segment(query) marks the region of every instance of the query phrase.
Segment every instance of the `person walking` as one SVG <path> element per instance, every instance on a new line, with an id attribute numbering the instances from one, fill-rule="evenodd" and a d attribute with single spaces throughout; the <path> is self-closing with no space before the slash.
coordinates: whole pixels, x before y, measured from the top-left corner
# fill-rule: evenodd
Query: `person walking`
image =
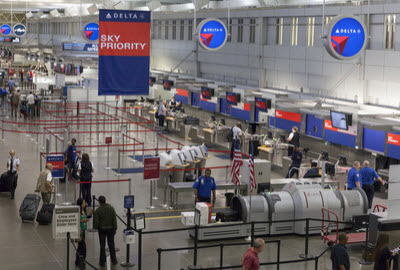
<path id="1" fill-rule="evenodd" d="M 339 243 L 333 246 L 331 252 L 332 270 L 350 270 L 350 262 L 349 257 L 346 246 L 348 239 L 347 235 L 343 232 L 339 234 Z"/>
<path id="2" fill-rule="evenodd" d="M 211 203 L 211 193 L 213 194 L 212 205 L 214 207 L 216 199 L 216 192 L 217 186 L 216 186 L 214 178 L 211 177 L 211 171 L 208 167 L 205 171 L 205 175 L 202 176 L 197 179 L 193 185 L 195 198 L 195 202 L 204 202 Z"/>
<path id="3" fill-rule="evenodd" d="M 159 105 L 157 112 L 158 112 L 159 126 L 160 126 L 162 130 L 163 128 L 165 119 L 167 110 L 166 105 L 166 100 L 162 100 L 164 101 Z"/>
<path id="4" fill-rule="evenodd" d="M 379 234 L 374 250 L 374 270 L 387 270 L 391 269 L 391 261 L 394 255 L 395 256 L 398 252 L 398 250 L 394 251 L 392 251 L 388 248 L 389 240 L 389 236 L 387 233 L 379 232 Z"/>
<path id="5" fill-rule="evenodd" d="M 45 169 L 41 171 L 37 181 L 36 190 L 41 192 L 42 199 L 43 201 L 43 205 L 50 204 L 51 198 L 51 194 L 53 194 L 54 193 L 52 172 L 53 168 L 52 164 L 51 163 L 47 163 Z"/>
<path id="6" fill-rule="evenodd" d="M 351 190 L 357 187 L 357 188 L 361 188 L 362 187 L 362 183 L 360 173 L 360 162 L 356 161 L 353 164 L 353 165 L 352 169 L 349 170 L 348 175 L 348 179 L 347 186 L 348 190 Z"/>
<path id="7" fill-rule="evenodd" d="M 362 181 L 362 188 L 365 192 L 367 196 L 368 200 L 368 208 L 371 209 L 374 195 L 374 185 L 375 179 L 381 182 L 382 185 L 386 184 L 385 183 L 382 179 L 376 172 L 375 170 L 369 167 L 370 164 L 368 160 L 363 161 L 363 168 L 359 171 Z"/>
<path id="8" fill-rule="evenodd" d="M 89 156 L 86 152 L 82 154 L 82 159 L 78 167 L 78 171 L 80 176 L 80 181 L 83 182 L 88 182 L 92 181 L 92 174 L 94 171 L 93 163 L 90 161 Z M 81 184 L 80 185 L 80 193 L 83 199 L 87 202 L 88 206 L 92 206 L 91 189 L 91 183 L 83 183 Z"/>
<path id="9" fill-rule="evenodd" d="M 76 255 L 75 266 L 81 268 L 79 269 L 85 268 L 85 264 L 84 261 L 86 258 L 86 249 L 85 236 L 85 232 L 87 229 L 87 224 L 88 220 L 92 217 L 94 209 L 92 207 L 90 215 L 86 215 L 86 201 L 82 198 L 77 199 L 77 204 L 80 208 L 80 231 L 81 229 L 80 237 L 78 240 L 78 246 L 76 251 Z M 82 261 L 80 260 L 80 256 L 84 260 Z"/>
<path id="10" fill-rule="evenodd" d="M 32 118 L 34 115 L 35 97 L 36 96 L 34 96 L 32 91 L 30 91 L 28 96 L 26 97 L 27 103 L 28 113 L 30 118 Z"/>
<path id="11" fill-rule="evenodd" d="M 7 163 L 8 180 L 9 190 L 11 195 L 10 199 L 14 199 L 15 191 L 17 185 L 18 177 L 20 166 L 20 161 L 18 157 L 15 157 L 15 150 L 11 149 L 9 153 L 9 157 Z"/>
<path id="12" fill-rule="evenodd" d="M 100 257 L 99 266 L 105 266 L 106 259 L 105 244 L 107 238 L 107 242 L 110 254 L 112 264 L 115 265 L 118 263 L 116 256 L 114 240 L 114 236 L 117 230 L 117 225 L 116 214 L 115 210 L 111 205 L 106 203 L 106 198 L 101 195 L 98 200 L 100 205 L 94 213 L 93 218 L 93 228 L 98 230 L 100 246 Z"/>
<path id="13" fill-rule="evenodd" d="M 77 154 L 76 143 L 76 139 L 74 138 L 71 139 L 71 144 L 70 144 L 65 152 L 65 165 L 67 166 L 68 170 L 68 175 L 71 176 L 72 176 L 75 163 Z M 65 180 L 68 180 L 65 178 L 64 176 Z"/>
<path id="14" fill-rule="evenodd" d="M 242 266 L 241 270 L 258 270 L 259 268 L 259 261 L 258 254 L 262 252 L 265 246 L 265 242 L 263 239 L 259 238 L 255 239 L 253 244 L 245 253 L 241 260 Z"/>

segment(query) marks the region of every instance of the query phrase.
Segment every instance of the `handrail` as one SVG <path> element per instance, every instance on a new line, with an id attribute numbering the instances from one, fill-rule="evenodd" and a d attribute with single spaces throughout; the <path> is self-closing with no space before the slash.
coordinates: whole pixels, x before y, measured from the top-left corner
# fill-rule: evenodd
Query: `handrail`
<path id="1" fill-rule="evenodd" d="M 332 224 L 336 224 L 336 238 L 335 243 L 338 238 L 339 224 L 337 223 L 339 220 L 339 219 L 338 215 L 334 212 L 325 208 L 322 208 L 322 221 L 321 238 L 325 239 L 324 240 L 324 243 L 326 243 L 327 237 L 324 235 L 327 235 L 329 233 L 329 229 Z M 324 226 L 325 212 L 329 213 L 328 214 L 328 224 L 325 229 Z M 333 214 L 336 218 L 336 222 L 331 222 L 330 218 L 330 214 Z"/>
<path id="2" fill-rule="evenodd" d="M 384 212 L 387 210 L 387 207 L 382 205 L 376 204 L 378 205 L 375 205 L 373 209 L 373 213 L 377 212 L 381 212 L 380 211 L 381 208 L 383 213 Z"/>

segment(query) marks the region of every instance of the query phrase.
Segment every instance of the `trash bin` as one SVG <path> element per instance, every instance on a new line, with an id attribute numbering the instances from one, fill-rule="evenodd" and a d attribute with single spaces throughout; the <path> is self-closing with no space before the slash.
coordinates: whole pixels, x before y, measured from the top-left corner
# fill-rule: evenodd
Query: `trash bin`
<path id="1" fill-rule="evenodd" d="M 234 193 L 230 192 L 226 193 L 225 192 L 226 202 L 226 206 L 229 207 L 231 206 L 232 198 L 234 197 Z"/>

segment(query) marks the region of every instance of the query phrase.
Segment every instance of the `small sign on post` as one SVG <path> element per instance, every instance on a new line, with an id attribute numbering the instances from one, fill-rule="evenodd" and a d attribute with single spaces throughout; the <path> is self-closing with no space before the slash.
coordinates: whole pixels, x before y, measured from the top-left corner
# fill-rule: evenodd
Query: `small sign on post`
<path id="1" fill-rule="evenodd" d="M 78 239 L 80 236 L 80 206 L 56 206 L 53 217 L 53 239 L 66 239 L 67 233 L 69 232 L 72 239 Z"/>
<path id="2" fill-rule="evenodd" d="M 149 158 L 144 158 L 144 180 L 159 180 L 160 176 L 160 157 L 147 157 Z"/>
<path id="3" fill-rule="evenodd" d="M 107 144 L 111 144 L 112 142 L 112 137 L 106 137 L 105 140 L 106 145 Z"/>
<path id="4" fill-rule="evenodd" d="M 53 156 L 46 156 L 46 164 L 49 163 L 50 163 L 53 165 L 53 169 L 52 174 L 53 178 L 63 178 L 64 176 L 64 156 L 62 155 L 55 155 Z"/>

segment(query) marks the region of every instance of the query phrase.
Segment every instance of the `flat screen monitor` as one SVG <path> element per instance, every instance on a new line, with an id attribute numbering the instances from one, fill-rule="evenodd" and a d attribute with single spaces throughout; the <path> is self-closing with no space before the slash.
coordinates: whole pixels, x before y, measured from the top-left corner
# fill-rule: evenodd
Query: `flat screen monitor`
<path id="1" fill-rule="evenodd" d="M 272 107 L 272 100 L 271 99 L 267 99 L 267 109 L 271 109 Z"/>
<path id="2" fill-rule="evenodd" d="M 329 163 L 325 163 L 325 173 L 331 176 L 335 176 L 335 164 Z"/>
<path id="3" fill-rule="evenodd" d="M 173 82 L 168 80 L 163 80 L 163 84 L 164 90 L 170 91 L 173 84 Z"/>
<path id="4" fill-rule="evenodd" d="M 286 143 L 286 138 L 284 134 L 280 134 L 279 137 L 279 138 L 282 143 Z"/>
<path id="5" fill-rule="evenodd" d="M 201 93 L 203 98 L 206 99 L 211 100 L 211 99 L 214 94 L 214 89 L 213 89 L 206 87 L 201 87 Z"/>
<path id="6" fill-rule="evenodd" d="M 329 160 L 329 156 L 327 151 L 322 150 L 321 152 L 321 156 L 322 160 L 328 161 Z"/>
<path id="7" fill-rule="evenodd" d="M 347 160 L 345 156 L 340 155 L 338 156 L 339 164 L 339 165 L 343 166 L 347 166 Z"/>
<path id="8" fill-rule="evenodd" d="M 268 131 L 267 132 L 267 138 L 269 139 L 273 139 L 273 137 L 272 132 Z"/>
<path id="9" fill-rule="evenodd" d="M 235 93 L 231 92 L 226 92 L 226 99 L 228 104 L 233 105 L 237 105 L 238 101 L 237 99 L 237 95 Z"/>
<path id="10" fill-rule="evenodd" d="M 255 102 L 256 108 L 260 111 L 267 112 L 267 100 L 264 98 L 255 97 Z"/>
<path id="11" fill-rule="evenodd" d="M 149 86 L 153 86 L 156 81 L 156 78 L 151 76 L 149 78 Z"/>
<path id="12" fill-rule="evenodd" d="M 331 119 L 332 127 L 345 130 L 348 130 L 347 114 L 345 113 L 335 111 L 331 111 L 330 113 L 331 115 Z"/>

